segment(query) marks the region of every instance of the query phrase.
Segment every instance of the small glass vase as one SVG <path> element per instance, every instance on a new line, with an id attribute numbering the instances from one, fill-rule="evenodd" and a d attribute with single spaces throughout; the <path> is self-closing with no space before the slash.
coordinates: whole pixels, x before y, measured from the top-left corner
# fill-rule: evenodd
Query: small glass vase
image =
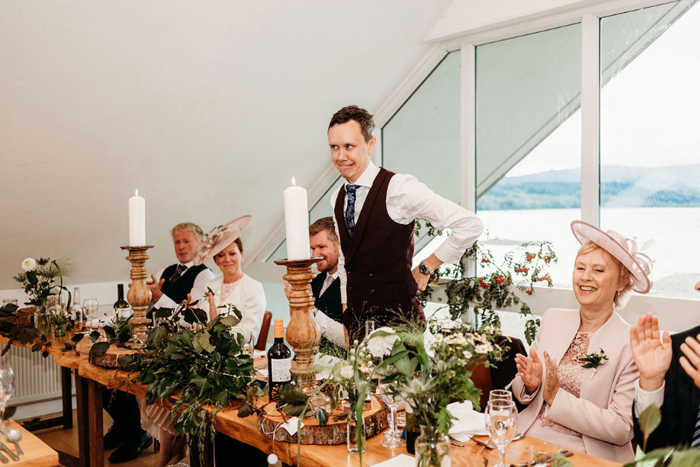
<path id="1" fill-rule="evenodd" d="M 66 332 L 65 327 L 61 326 L 56 326 L 54 332 L 54 339 L 56 343 L 62 344 L 65 342 Z"/>
<path id="2" fill-rule="evenodd" d="M 450 456 L 450 442 L 449 437 L 443 434 L 439 433 L 437 427 L 427 426 L 420 426 L 421 433 L 415 442 L 415 455 L 417 460 L 416 467 L 450 467 L 451 463 Z"/>
<path id="3" fill-rule="evenodd" d="M 45 311 L 40 309 L 36 309 L 34 317 L 34 324 L 37 329 L 42 336 L 48 336 L 51 332 L 51 320 L 49 314 Z"/>
<path id="4" fill-rule="evenodd" d="M 355 411 L 351 408 L 348 416 L 347 427 L 347 446 L 348 452 L 356 454 L 363 453 L 365 452 L 365 443 L 364 420 L 359 420 L 360 428 L 358 435 L 357 428 L 358 422 Z"/>

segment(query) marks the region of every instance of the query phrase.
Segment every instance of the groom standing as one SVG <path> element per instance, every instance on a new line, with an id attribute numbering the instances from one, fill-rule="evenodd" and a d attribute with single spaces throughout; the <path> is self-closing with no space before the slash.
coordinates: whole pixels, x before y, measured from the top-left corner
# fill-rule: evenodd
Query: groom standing
<path id="1" fill-rule="evenodd" d="M 444 263 L 453 263 L 459 260 L 464 252 L 482 233 L 483 225 L 476 215 L 454 203 L 439 196 L 411 175 L 397 174 L 376 166 L 370 160 L 376 141 L 373 117 L 365 109 L 348 105 L 334 114 L 328 127 L 328 139 L 333 163 L 346 182 L 333 193 L 331 199 L 336 227 L 341 246 L 339 269 L 342 302 L 345 308 L 343 322 L 350 336 L 361 336 L 364 331 L 362 322 L 372 318 L 379 326 L 409 320 L 426 321 L 417 297 L 417 291 L 425 289 L 431 272 Z M 416 218 L 426 219 L 439 229 L 451 228 L 451 235 L 425 260 L 412 270 L 414 247 L 414 227 Z"/>

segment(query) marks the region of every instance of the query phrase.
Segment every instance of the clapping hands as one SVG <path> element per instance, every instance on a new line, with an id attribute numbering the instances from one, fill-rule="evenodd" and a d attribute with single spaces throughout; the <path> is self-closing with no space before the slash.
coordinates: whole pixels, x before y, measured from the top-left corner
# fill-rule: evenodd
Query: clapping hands
<path id="1" fill-rule="evenodd" d="M 657 390 L 662 386 L 666 373 L 670 367 L 672 356 L 671 340 L 668 332 L 664 332 L 662 340 L 660 336 L 658 318 L 650 313 L 639 318 L 637 326 L 632 326 L 630 332 L 630 342 L 635 363 L 640 373 L 640 388 L 649 392 Z M 698 376 L 697 385 L 700 378 Z"/>
<path id="2" fill-rule="evenodd" d="M 540 385 L 542 377 L 542 372 L 543 366 L 536 352 L 532 349 L 531 354 L 531 358 L 518 353 L 515 358 L 518 372 L 526 388 L 527 394 L 532 394 Z"/>

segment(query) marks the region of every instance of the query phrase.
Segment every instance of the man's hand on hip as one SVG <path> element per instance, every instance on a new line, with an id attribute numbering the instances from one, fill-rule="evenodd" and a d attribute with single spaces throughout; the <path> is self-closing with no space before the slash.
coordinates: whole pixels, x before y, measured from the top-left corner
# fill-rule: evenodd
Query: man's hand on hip
<path id="1" fill-rule="evenodd" d="M 412 270 L 413 277 L 417 284 L 419 290 L 423 291 L 427 288 L 428 279 L 430 278 L 430 274 L 433 271 L 444 263 L 434 254 L 432 254 L 422 262 L 428 269 L 430 273 L 425 274 L 420 273 L 419 266 Z"/>

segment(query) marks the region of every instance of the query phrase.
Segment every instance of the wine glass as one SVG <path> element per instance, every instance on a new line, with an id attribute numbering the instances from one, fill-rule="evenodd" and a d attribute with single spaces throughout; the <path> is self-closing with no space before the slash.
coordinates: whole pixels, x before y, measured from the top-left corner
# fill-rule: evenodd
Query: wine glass
<path id="1" fill-rule="evenodd" d="M 517 409 L 514 402 L 504 399 L 494 399 L 488 402 L 485 414 L 486 425 L 491 438 L 495 443 L 498 448 L 499 454 L 499 463 L 494 467 L 505 467 L 505 454 L 506 448 L 515 436 L 517 429 Z"/>
<path id="2" fill-rule="evenodd" d="M 88 298 L 83 301 L 83 309 L 87 319 L 93 320 L 97 317 L 97 313 L 99 306 L 97 299 L 92 298 Z"/>
<path id="3" fill-rule="evenodd" d="M 9 365 L 2 365 L 0 368 L 0 413 L 2 416 L 2 420 L 0 424 L 0 433 L 5 433 L 7 430 L 4 416 L 6 405 L 14 390 L 15 373 Z"/>
<path id="4" fill-rule="evenodd" d="M 244 352 L 252 358 L 254 358 L 254 354 L 256 342 L 256 338 L 255 333 L 251 332 L 249 332 L 244 345 Z"/>
<path id="5" fill-rule="evenodd" d="M 402 400 L 401 394 L 390 391 L 388 386 L 384 385 L 381 396 L 385 404 L 390 408 L 391 414 L 391 427 L 390 431 L 391 435 L 386 439 L 381 441 L 381 444 L 386 447 L 392 448 L 405 446 L 405 442 L 400 438 L 401 434 L 397 432 L 396 425 L 396 412 Z"/>

